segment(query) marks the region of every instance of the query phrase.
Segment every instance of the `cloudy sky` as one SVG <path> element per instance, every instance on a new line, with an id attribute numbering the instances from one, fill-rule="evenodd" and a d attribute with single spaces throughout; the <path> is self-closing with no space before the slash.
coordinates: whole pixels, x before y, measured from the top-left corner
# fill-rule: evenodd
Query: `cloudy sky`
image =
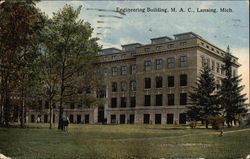
<path id="1" fill-rule="evenodd" d="M 104 48 L 113 47 L 120 48 L 121 45 L 136 42 L 144 44 L 150 43 L 150 38 L 162 36 L 168 36 L 172 37 L 172 35 L 191 31 L 201 36 L 208 41 L 225 50 L 229 44 L 233 55 L 239 57 L 239 61 L 242 65 L 239 69 L 239 73 L 242 74 L 243 81 L 242 84 L 246 85 L 244 92 L 249 94 L 249 2 L 244 0 L 240 1 L 207 1 L 203 2 L 199 1 L 126 1 L 43 1 L 39 2 L 38 7 L 49 16 L 51 16 L 66 4 L 69 4 L 77 8 L 78 6 L 82 5 L 82 11 L 80 17 L 91 24 L 94 29 L 94 34 L 92 35 L 100 38 L 99 42 Z M 122 15 L 116 12 L 108 11 L 89 10 L 95 8 L 109 10 L 116 10 L 118 6 L 120 8 L 136 9 L 159 8 L 171 10 L 171 8 L 176 8 L 176 12 L 146 12 L 126 12 L 126 15 Z M 202 9 L 216 9 L 217 13 L 209 12 L 197 12 L 197 8 Z M 220 12 L 220 8 L 230 8 L 233 12 Z M 191 8 L 192 12 L 187 12 L 187 8 Z M 185 12 L 178 12 L 182 7 Z M 99 17 L 99 15 L 109 16 L 110 17 Z M 97 21 L 104 21 L 104 23 L 97 23 Z M 112 17 L 111 16 L 117 16 L 123 18 Z"/>

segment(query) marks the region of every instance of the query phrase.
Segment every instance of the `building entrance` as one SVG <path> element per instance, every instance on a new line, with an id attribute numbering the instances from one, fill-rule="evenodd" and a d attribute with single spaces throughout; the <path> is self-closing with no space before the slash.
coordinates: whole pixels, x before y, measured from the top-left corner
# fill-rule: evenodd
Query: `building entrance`
<path id="1" fill-rule="evenodd" d="M 102 123 L 103 125 L 104 121 L 104 107 L 98 107 L 98 123 Z"/>

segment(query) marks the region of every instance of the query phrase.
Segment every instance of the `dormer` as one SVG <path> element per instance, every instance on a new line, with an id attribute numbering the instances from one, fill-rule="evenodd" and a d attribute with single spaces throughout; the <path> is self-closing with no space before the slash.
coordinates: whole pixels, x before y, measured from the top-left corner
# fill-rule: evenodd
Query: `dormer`
<path id="1" fill-rule="evenodd" d="M 174 36 L 176 41 L 177 40 L 181 40 L 193 38 L 195 37 L 202 38 L 202 37 L 192 32 L 186 32 L 188 33 L 176 34 Z"/>
<path id="2" fill-rule="evenodd" d="M 151 40 L 151 44 L 156 44 L 168 42 L 172 41 L 173 39 L 167 36 L 165 36 L 163 37 L 152 38 Z"/>
<path id="3" fill-rule="evenodd" d="M 134 50 L 139 47 L 143 45 L 139 43 L 134 43 L 130 44 L 122 45 L 122 51 L 129 51 Z"/>
<path id="4" fill-rule="evenodd" d="M 121 52 L 121 50 L 116 48 L 105 48 L 107 49 L 102 49 L 102 55 L 105 55 L 117 53 Z"/>

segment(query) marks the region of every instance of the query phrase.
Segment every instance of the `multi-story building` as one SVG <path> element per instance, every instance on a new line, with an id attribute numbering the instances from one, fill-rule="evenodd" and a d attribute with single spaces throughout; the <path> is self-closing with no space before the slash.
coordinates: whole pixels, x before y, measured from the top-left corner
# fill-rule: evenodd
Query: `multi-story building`
<path id="1" fill-rule="evenodd" d="M 198 76 L 203 65 L 206 64 L 210 67 L 215 76 L 217 83 L 220 84 L 224 74 L 222 67 L 224 57 L 226 52 L 205 40 L 200 36 L 192 32 L 176 34 L 173 39 L 168 36 L 151 39 L 151 44 L 145 45 L 137 43 L 122 45 L 122 50 L 114 48 L 104 49 L 100 57 L 101 63 L 105 76 L 107 104 L 105 110 L 105 115 L 108 123 L 134 123 L 173 124 L 186 124 L 186 113 L 189 101 L 188 97 L 188 93 L 192 91 L 191 86 L 195 86 Z M 237 74 L 238 62 L 238 58 L 233 56 L 234 65 L 233 74 Z"/>
<path id="2" fill-rule="evenodd" d="M 206 64 L 210 67 L 215 76 L 217 83 L 220 84 L 224 74 L 222 67 L 224 57 L 226 52 L 205 40 L 200 36 L 192 32 L 177 34 L 172 38 L 165 36 L 151 39 L 151 44 L 144 45 L 137 43 L 122 45 L 122 50 L 114 48 L 103 49 L 101 54 L 98 58 L 100 59 L 99 65 L 101 70 L 104 75 L 103 82 L 106 88 L 95 94 L 99 97 L 106 101 L 106 106 L 86 109 L 80 106 L 74 106 L 70 103 L 68 109 L 64 109 L 67 116 L 69 116 L 71 122 L 80 123 L 98 123 L 102 122 L 106 119 L 107 123 L 130 124 L 136 123 L 141 124 L 145 123 L 160 124 L 186 124 L 186 113 L 189 101 L 188 94 L 192 89 L 199 76 L 201 68 Z M 238 58 L 232 55 L 234 64 L 233 70 L 233 75 L 237 75 L 237 68 L 241 65 L 237 62 Z M 40 113 L 42 121 L 48 121 L 48 109 Z M 34 122 L 37 117 L 37 113 L 30 111 L 28 120 Z M 55 109 L 55 116 L 58 116 L 58 112 Z"/>

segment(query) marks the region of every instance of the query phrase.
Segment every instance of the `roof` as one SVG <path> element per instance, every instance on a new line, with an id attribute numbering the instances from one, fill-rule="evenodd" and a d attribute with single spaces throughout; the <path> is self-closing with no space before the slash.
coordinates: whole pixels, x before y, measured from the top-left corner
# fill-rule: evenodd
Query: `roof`
<path id="1" fill-rule="evenodd" d="M 122 47 L 127 46 L 134 45 L 138 45 L 142 46 L 142 44 L 140 43 L 133 43 L 129 44 L 121 45 Z"/>
<path id="2" fill-rule="evenodd" d="M 187 33 L 174 34 L 174 36 L 178 36 L 182 35 L 191 34 L 197 37 L 203 38 L 201 36 L 193 32 L 185 32 Z"/>
<path id="3" fill-rule="evenodd" d="M 114 50 L 121 51 L 121 50 L 114 47 L 110 47 L 112 48 L 108 48 L 102 49 L 102 51 L 109 50 Z"/>
<path id="4" fill-rule="evenodd" d="M 167 36 L 163 36 L 163 37 L 152 38 L 149 40 L 154 40 L 166 38 L 170 40 L 174 40 L 173 39 Z"/>

